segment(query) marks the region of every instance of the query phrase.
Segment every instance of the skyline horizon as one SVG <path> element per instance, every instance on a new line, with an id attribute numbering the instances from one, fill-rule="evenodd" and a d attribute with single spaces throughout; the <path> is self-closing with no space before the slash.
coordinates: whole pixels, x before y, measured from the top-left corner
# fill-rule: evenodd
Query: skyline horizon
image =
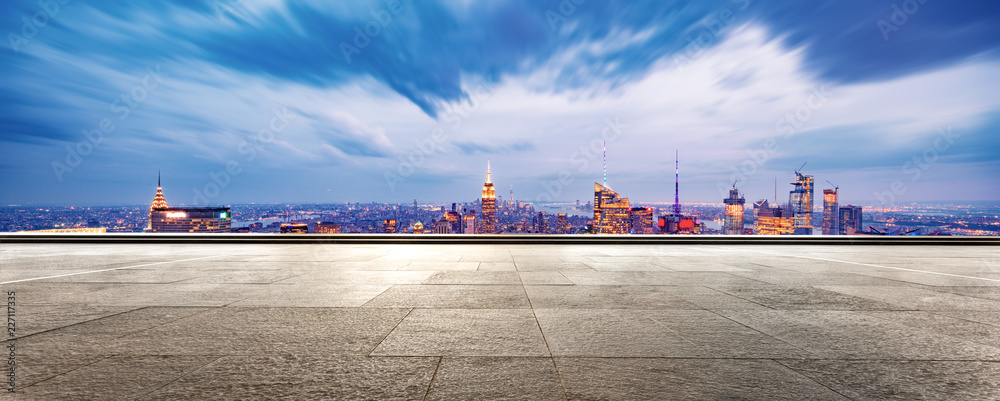
<path id="1" fill-rule="evenodd" d="M 161 4 L 72 2 L 39 11 L 37 1 L 14 0 L 0 4 L 0 29 L 7 28 L 10 48 L 0 52 L 0 72 L 12 83 L 0 89 L 8 107 L 0 110 L 0 204 L 57 203 L 66 198 L 81 204 L 142 203 L 145 197 L 133 192 L 156 170 L 171 171 L 174 198 L 185 203 L 404 201 L 411 198 L 444 199 L 452 193 L 472 199 L 483 180 L 479 161 L 492 158 L 500 193 L 513 185 L 518 199 L 567 201 L 589 198 L 589 181 L 602 182 L 602 151 L 607 148 L 607 182 L 631 199 L 652 201 L 673 197 L 670 150 L 680 150 L 681 197 L 702 203 L 723 199 L 734 181 L 747 199 L 770 198 L 776 177 L 781 193 L 800 164 L 821 183 L 831 180 L 852 203 L 985 200 L 1000 199 L 1000 185 L 984 185 L 1000 174 L 1000 40 L 1000 4 L 976 0 L 959 6 L 929 1 L 901 11 L 897 0 L 773 4 L 741 0 L 604 2 L 528 1 L 477 4 L 448 0 L 413 2 L 374 0 L 347 3 L 242 1 L 214 9 L 201 0 Z"/>

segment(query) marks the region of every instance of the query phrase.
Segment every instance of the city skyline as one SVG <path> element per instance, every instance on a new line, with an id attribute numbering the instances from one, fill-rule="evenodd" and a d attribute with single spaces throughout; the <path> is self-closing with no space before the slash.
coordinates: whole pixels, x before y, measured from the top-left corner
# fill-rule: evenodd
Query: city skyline
<path id="1" fill-rule="evenodd" d="M 0 29 L 9 33 L 0 69 L 10 84 L 0 89 L 8 107 L 0 111 L 0 204 L 111 205 L 147 203 L 140 190 L 158 170 L 169 171 L 173 203 L 206 205 L 250 203 L 451 201 L 477 198 L 480 160 L 491 158 L 499 188 L 515 187 L 518 199 L 568 201 L 591 198 L 589 183 L 602 178 L 601 149 L 608 146 L 607 182 L 636 203 L 670 201 L 670 150 L 681 149 L 681 197 L 684 202 L 717 203 L 735 183 L 749 202 L 764 198 L 798 166 L 808 161 L 804 174 L 840 184 L 839 203 L 867 204 L 1000 199 L 1000 187 L 981 183 L 1000 174 L 1000 112 L 1000 28 L 995 23 L 1000 5 L 974 0 L 958 6 L 936 2 L 866 1 L 774 5 L 744 0 L 691 3 L 562 1 L 493 3 L 381 1 L 336 4 L 236 1 L 106 5 L 72 2 L 45 9 L 30 1 L 4 2 Z"/>

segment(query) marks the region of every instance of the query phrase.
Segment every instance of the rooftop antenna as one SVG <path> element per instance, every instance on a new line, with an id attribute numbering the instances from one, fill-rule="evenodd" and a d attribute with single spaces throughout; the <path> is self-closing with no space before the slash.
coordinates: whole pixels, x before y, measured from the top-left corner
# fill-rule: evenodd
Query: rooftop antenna
<path id="1" fill-rule="evenodd" d="M 606 141 L 603 141 L 603 184 L 607 189 L 607 184 L 606 165 Z"/>
<path id="2" fill-rule="evenodd" d="M 776 181 L 777 183 L 776 175 L 774 178 L 774 202 L 776 206 L 777 204 L 776 195 L 777 191 L 776 188 L 777 186 Z"/>
<path id="3" fill-rule="evenodd" d="M 675 194 L 674 215 L 681 215 L 681 207 L 679 203 L 679 151 L 675 149 Z"/>
<path id="4" fill-rule="evenodd" d="M 486 179 L 486 183 L 491 183 L 491 178 L 490 165 L 490 161 L 488 158 L 487 181 Z"/>
<path id="5" fill-rule="evenodd" d="M 158 187 L 161 187 L 161 181 L 160 172 L 158 169 Z"/>

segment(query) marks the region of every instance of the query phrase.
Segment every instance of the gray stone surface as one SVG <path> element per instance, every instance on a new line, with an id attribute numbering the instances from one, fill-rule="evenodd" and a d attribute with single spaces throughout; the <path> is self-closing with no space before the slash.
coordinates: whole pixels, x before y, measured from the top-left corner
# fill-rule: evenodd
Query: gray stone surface
<path id="1" fill-rule="evenodd" d="M 17 337 L 0 345 L 16 344 L 18 393 L 0 392 L 0 400 L 148 399 L 716 399 L 1000 399 L 1000 268 L 996 247 L 834 246 L 482 245 L 0 244 L 0 292 L 17 291 Z"/>

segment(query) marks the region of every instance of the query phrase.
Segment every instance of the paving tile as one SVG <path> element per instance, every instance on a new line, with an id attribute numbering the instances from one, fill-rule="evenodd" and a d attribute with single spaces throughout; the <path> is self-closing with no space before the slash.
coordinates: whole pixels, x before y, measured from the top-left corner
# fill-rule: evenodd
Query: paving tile
<path id="1" fill-rule="evenodd" d="M 425 270 L 434 271 L 476 271 L 479 266 L 479 262 L 431 262 L 419 261 L 417 262 L 412 262 L 400 268 L 400 270 L 409 271 Z"/>
<path id="2" fill-rule="evenodd" d="M 390 332 L 409 310 L 403 309 L 316 308 L 243 308 L 225 307 L 198 314 L 147 330 L 127 335 L 101 345 L 103 352 L 136 355 L 236 355 L 294 353 L 330 355 L 367 355 Z"/>
<path id="3" fill-rule="evenodd" d="M 779 362 L 796 371 L 851 399 L 906 400 L 991 400 L 1000 399 L 1000 381 L 995 379 L 1000 376 L 1000 362 L 989 362 L 905 361 L 851 361 L 829 360 L 781 360 Z"/>
<path id="4" fill-rule="evenodd" d="M 376 356 L 549 356 L 548 352 L 537 323 L 531 311 L 522 309 L 414 309 L 385 339 L 371 355 Z"/>
<path id="5" fill-rule="evenodd" d="M 525 289 L 531 302 L 532 307 L 538 309 L 632 309 L 636 310 L 651 309 L 700 309 L 702 308 L 672 293 L 672 287 L 666 286 L 644 286 L 578 285 L 570 286 L 526 285 Z"/>
<path id="6" fill-rule="evenodd" d="M 778 288 L 770 287 L 757 288 L 718 286 L 711 286 L 712 288 L 731 295 L 775 309 L 808 310 L 812 309 L 825 310 L 898 310 L 904 308 L 893 304 L 811 287 L 782 287 Z"/>
<path id="7" fill-rule="evenodd" d="M 522 285 L 395 285 L 362 306 L 380 308 L 474 308 L 494 309 L 529 308 L 529 304 Z"/>
<path id="8" fill-rule="evenodd" d="M 256 292 L 254 296 L 227 305 L 235 307 L 358 307 L 368 302 L 391 287 L 391 285 L 368 285 L 340 284 L 338 285 L 304 285 L 300 286 L 286 285 L 278 285 L 268 286 Z"/>
<path id="9" fill-rule="evenodd" d="M 527 272 L 536 271 L 594 271 L 593 268 L 582 262 L 547 262 L 525 261 L 516 261 L 515 263 L 517 271 Z"/>
<path id="10" fill-rule="evenodd" d="M 18 389 L 17 396 L 29 399 L 136 399 L 165 385 L 203 366 L 217 358 L 204 356 L 119 356 L 104 359 L 68 372 L 25 388 Z"/>
<path id="11" fill-rule="evenodd" d="M 835 392 L 775 362 L 767 360 L 622 358 L 556 358 L 556 362 L 565 384 L 569 400 L 689 400 L 693 399 L 742 400 L 848 400 Z"/>
<path id="12" fill-rule="evenodd" d="M 17 353 L 15 357 L 16 367 L 15 373 L 16 377 L 16 391 L 35 384 L 83 367 L 107 358 L 103 355 L 62 355 L 57 357 L 35 354 L 23 354 L 20 342 L 15 342 L 15 349 Z M 4 384 L 0 389 L 0 399 L 5 399 L 9 389 L 8 378 L 9 371 L 6 357 L 9 353 L 8 342 L 0 342 L 0 345 L 5 352 L 4 365 Z"/>
<path id="13" fill-rule="evenodd" d="M 718 313 L 753 329 L 809 352 L 820 358 L 835 359 L 882 360 L 994 360 L 1000 358 L 1000 348 L 986 345 L 926 330 L 917 330 L 883 317 L 875 317 L 860 311 L 719 311 Z"/>
<path id="14" fill-rule="evenodd" d="M 561 309 L 535 309 L 535 313 L 549 347 L 554 356 L 617 357 L 692 357 L 707 356 L 706 350 L 651 318 L 661 311 L 606 310 L 584 309 L 571 310 Z"/>
<path id="15" fill-rule="evenodd" d="M 256 356 L 238 356 L 224 357 L 148 395 L 142 400 L 165 400 L 188 399 L 211 400 L 250 399 L 335 399 L 339 400 L 356 399 L 379 400 L 383 399 L 422 400 L 426 394 L 439 361 L 438 357 L 397 358 L 391 357 L 339 356 L 308 355 Z"/>
<path id="16" fill-rule="evenodd" d="M 923 288 L 905 287 L 859 286 L 816 286 L 818 288 L 854 296 L 861 297 L 897 305 L 901 309 L 943 311 L 948 310 L 1000 311 L 1000 300 L 993 300 L 970 296 L 966 296 Z"/>
<path id="17" fill-rule="evenodd" d="M 565 400 L 566 396 L 551 357 L 458 357 L 446 356 L 442 360 L 427 399 L 434 400 Z"/>
<path id="18" fill-rule="evenodd" d="M 497 262 L 486 261 L 479 263 L 479 266 L 476 271 L 515 271 L 517 270 L 515 265 L 512 261 L 508 262 Z"/>
<path id="19" fill-rule="evenodd" d="M 532 271 L 530 272 L 518 272 L 522 284 L 527 285 L 575 285 L 558 271 Z"/>
<path id="20" fill-rule="evenodd" d="M 14 316 L 16 327 L 16 337 L 22 337 L 46 331 L 74 325 L 130 311 L 138 308 L 125 306 L 93 306 L 82 304 L 48 305 L 19 304 L 15 306 L 15 312 Z M 20 291 L 17 300 L 19 301 L 29 295 Z M 7 308 L 3 308 L 4 320 L 7 320 Z M 11 338 L 4 333 L 5 340 Z"/>
<path id="21" fill-rule="evenodd" d="M 274 283 L 279 284 L 289 284 L 317 286 L 342 284 L 369 285 L 420 284 L 435 273 L 434 271 L 384 271 L 362 270 L 321 270 L 306 272 Z"/>
<path id="22" fill-rule="evenodd" d="M 515 285 L 522 284 L 517 272 L 509 271 L 447 271 L 445 272 L 437 272 L 422 283 L 426 285 L 437 284 L 457 284 L 480 285 Z"/>

